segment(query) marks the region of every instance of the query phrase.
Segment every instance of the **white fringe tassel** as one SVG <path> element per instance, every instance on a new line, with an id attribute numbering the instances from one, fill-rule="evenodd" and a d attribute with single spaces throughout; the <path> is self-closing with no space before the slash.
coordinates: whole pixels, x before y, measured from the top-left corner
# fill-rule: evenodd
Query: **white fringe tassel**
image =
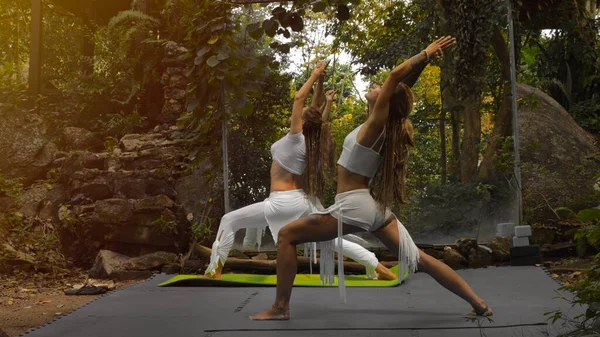
<path id="1" fill-rule="evenodd" d="M 343 246 L 343 242 L 342 238 L 343 234 L 343 220 L 342 211 L 340 207 L 340 210 L 338 220 L 338 285 L 340 293 L 340 297 L 343 302 L 346 303 L 346 291 L 344 275 L 344 263 Z"/>
<path id="2" fill-rule="evenodd" d="M 320 242 L 320 278 L 323 284 L 324 285 L 328 284 L 329 285 L 334 283 L 335 261 L 334 260 L 334 240 Z"/>
<path id="3" fill-rule="evenodd" d="M 410 235 L 402 223 L 398 219 L 394 214 L 398 225 L 399 239 L 399 249 L 398 256 L 399 258 L 398 279 L 402 282 L 407 271 L 414 273 L 417 269 L 419 258 L 420 258 L 418 249 Z"/>
<path id="4" fill-rule="evenodd" d="M 309 273 L 313 275 L 313 263 L 315 264 L 317 263 L 316 252 L 316 245 L 315 241 L 310 243 L 304 243 L 304 257 L 308 257 L 309 259 Z"/>

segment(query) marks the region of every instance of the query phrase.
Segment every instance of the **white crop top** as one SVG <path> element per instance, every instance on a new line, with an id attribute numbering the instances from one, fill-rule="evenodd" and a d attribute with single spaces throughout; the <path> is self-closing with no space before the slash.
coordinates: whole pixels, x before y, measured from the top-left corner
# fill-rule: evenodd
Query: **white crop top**
<path id="1" fill-rule="evenodd" d="M 382 160 L 382 156 L 378 152 L 371 148 L 360 145 L 356 139 L 360 130 L 364 124 L 361 124 L 346 136 L 343 145 L 343 150 L 337 163 L 351 172 L 370 178 L 373 178 Z M 373 145 L 377 143 L 384 133 L 383 131 Z"/>
<path id="2" fill-rule="evenodd" d="M 288 134 L 276 142 L 271 147 L 271 153 L 273 160 L 277 162 L 282 168 L 291 173 L 297 175 L 302 175 L 304 171 L 306 163 L 305 161 L 306 153 L 306 148 L 304 134 L 301 132 L 294 134 Z"/>

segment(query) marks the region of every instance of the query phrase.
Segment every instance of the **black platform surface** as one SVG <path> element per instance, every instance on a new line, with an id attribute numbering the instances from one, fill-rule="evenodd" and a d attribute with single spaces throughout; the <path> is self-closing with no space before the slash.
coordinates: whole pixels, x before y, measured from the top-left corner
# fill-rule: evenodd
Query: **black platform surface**
<path id="1" fill-rule="evenodd" d="M 205 337 L 269 337 L 282 336 L 286 337 L 309 336 L 321 337 L 340 336 L 348 337 L 369 336 L 378 337 L 489 336 L 557 336 L 560 324 L 550 325 L 544 312 L 560 309 L 572 317 L 584 312 L 582 308 L 571 308 L 568 302 L 555 297 L 571 295 L 557 292 L 560 285 L 540 267 L 500 267 L 472 270 L 463 270 L 458 272 L 490 306 L 494 310 L 493 323 L 484 318 L 467 319 L 470 308 L 468 304 L 436 283 L 431 277 L 423 273 L 414 274 L 402 285 L 392 288 L 347 288 L 348 303 L 340 302 L 338 288 L 295 288 L 292 295 L 291 321 L 250 321 L 247 317 L 268 308 L 274 301 L 275 288 L 157 287 L 171 276 L 157 275 L 149 280 L 106 295 L 45 326 L 24 334 L 33 337 L 119 337 L 123 336 L 158 337 L 168 336 Z"/>

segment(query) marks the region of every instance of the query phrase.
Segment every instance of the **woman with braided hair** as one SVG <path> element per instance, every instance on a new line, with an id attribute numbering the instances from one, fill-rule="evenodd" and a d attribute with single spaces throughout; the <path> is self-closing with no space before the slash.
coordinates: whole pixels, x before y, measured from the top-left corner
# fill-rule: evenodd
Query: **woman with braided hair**
<path id="1" fill-rule="evenodd" d="M 453 45 L 457 41 L 449 36 L 441 38 L 430 45 L 423 51 L 393 69 L 382 86 L 375 85 L 365 96 L 369 104 L 369 115 L 367 121 L 348 134 L 343 145 L 343 151 L 338 162 L 338 180 L 335 204 L 325 210 L 297 220 L 286 226 L 279 232 L 277 259 L 277 288 L 274 305 L 263 312 L 250 318 L 254 320 L 289 320 L 289 305 L 297 266 L 296 245 L 307 242 L 321 242 L 331 240 L 342 235 L 362 231 L 372 232 L 393 252 L 398 252 L 400 277 L 406 272 L 420 270 L 430 275 L 443 286 L 468 302 L 477 315 L 491 315 L 491 311 L 482 299 L 478 297 L 464 280 L 448 266 L 418 249 L 406 229 L 391 212 L 387 206 L 393 201 L 400 204 L 406 203 L 405 189 L 409 148 L 414 146 L 412 123 L 408 119 L 413 107 L 413 93 L 404 81 L 414 80 L 414 73 L 422 70 L 427 63 L 442 56 L 443 50 Z M 345 301 L 343 266 L 338 259 L 338 278 L 341 296 Z M 329 255 L 321 250 L 321 264 L 333 263 L 323 260 L 323 255 Z M 343 242 L 339 242 L 338 250 L 344 252 Z"/>
<path id="2" fill-rule="evenodd" d="M 331 103 L 330 94 L 323 115 L 318 107 L 318 97 L 322 94 L 323 80 L 326 73 L 326 64 L 321 64 L 316 67 L 307 81 L 296 94 L 292 111 L 290 132 L 271 146 L 273 160 L 270 173 L 271 177 L 270 195 L 265 201 L 247 206 L 224 215 L 221 220 L 215 241 L 212 246 L 211 260 L 204 276 L 220 279 L 224 264 L 233 245 L 235 234 L 239 229 L 263 229 L 268 225 L 276 244 L 279 231 L 287 224 L 301 217 L 323 209 L 320 203 L 327 175 L 332 171 L 334 166 L 329 154 L 333 151 L 328 119 Z M 365 266 L 370 277 L 384 279 L 395 279 L 395 274 L 379 263 L 376 255 L 357 244 L 344 240 L 345 255 Z M 304 104 L 314 83 L 319 79 L 318 87 L 314 94 L 316 98 L 311 106 L 305 108 Z"/>

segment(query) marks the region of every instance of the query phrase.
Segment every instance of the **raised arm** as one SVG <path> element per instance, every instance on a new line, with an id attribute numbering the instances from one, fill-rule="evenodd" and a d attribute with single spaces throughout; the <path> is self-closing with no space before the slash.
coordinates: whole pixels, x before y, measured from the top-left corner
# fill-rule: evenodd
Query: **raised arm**
<path id="1" fill-rule="evenodd" d="M 311 106 L 318 107 L 322 105 L 322 98 L 325 75 L 323 74 L 318 78 L 317 85 L 317 86 L 313 94 L 313 96 Z"/>
<path id="2" fill-rule="evenodd" d="M 369 127 L 373 127 L 380 133 L 388 119 L 390 99 L 399 83 L 407 78 L 413 71 L 417 71 L 421 67 L 425 67 L 428 62 L 441 58 L 444 50 L 454 44 L 456 40 L 450 36 L 446 36 L 439 39 L 431 44 L 424 50 L 420 53 L 412 57 L 393 69 L 390 73 L 383 85 L 375 103 L 373 110 L 366 123 Z"/>
<path id="3" fill-rule="evenodd" d="M 425 63 L 421 63 L 414 66 L 413 67 L 412 71 L 401 81 L 401 83 L 405 83 L 407 85 L 411 88 L 413 87 L 423 71 L 426 68 L 427 64 L 425 61 Z"/>
<path id="4" fill-rule="evenodd" d="M 325 106 L 323 110 L 322 117 L 323 122 L 325 122 L 329 121 L 330 112 L 332 107 L 332 104 L 335 99 L 336 91 L 334 90 L 328 90 L 325 96 L 326 96 L 326 101 Z"/>
<path id="5" fill-rule="evenodd" d="M 294 100 L 292 114 L 291 119 L 291 123 L 290 134 L 294 134 L 298 133 L 302 131 L 302 115 L 304 107 L 305 102 L 309 94 L 310 90 L 314 83 L 321 75 L 326 73 L 326 64 L 322 63 L 315 68 L 310 76 L 305 83 L 296 94 Z"/>

